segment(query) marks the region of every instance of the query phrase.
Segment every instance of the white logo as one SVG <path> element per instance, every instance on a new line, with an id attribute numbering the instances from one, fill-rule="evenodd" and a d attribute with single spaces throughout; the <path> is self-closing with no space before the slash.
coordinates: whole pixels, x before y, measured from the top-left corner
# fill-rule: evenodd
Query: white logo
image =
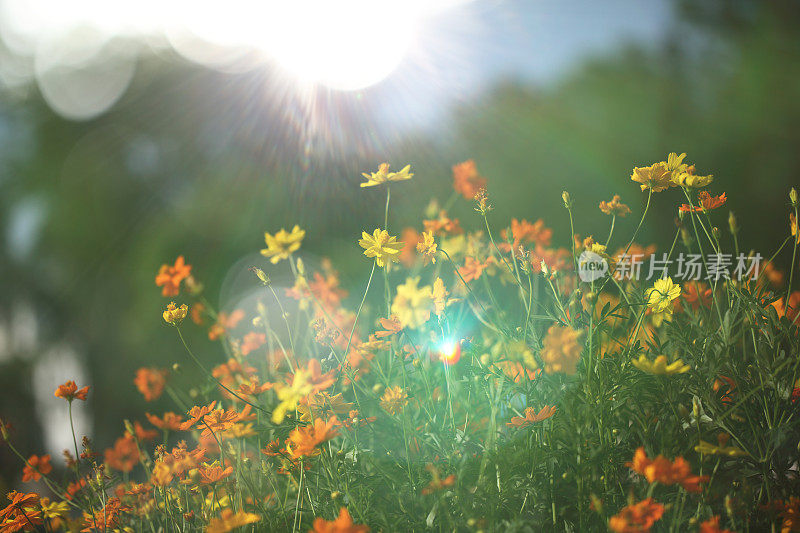
<path id="1" fill-rule="evenodd" d="M 598 254 L 586 249 L 579 257 L 578 264 L 578 271 L 580 279 L 584 282 L 591 282 L 599 279 L 605 276 L 608 272 L 609 266 L 606 260 Z"/>

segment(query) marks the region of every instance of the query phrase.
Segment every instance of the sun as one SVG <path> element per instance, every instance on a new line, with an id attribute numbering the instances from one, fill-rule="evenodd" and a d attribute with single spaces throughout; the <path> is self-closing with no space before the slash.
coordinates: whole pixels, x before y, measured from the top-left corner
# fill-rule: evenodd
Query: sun
<path id="1" fill-rule="evenodd" d="M 262 37 L 256 44 L 274 57 L 279 64 L 303 81 L 316 82 L 335 89 L 346 90 L 361 89 L 380 82 L 395 70 L 411 48 L 418 21 L 418 13 L 407 4 L 399 2 L 368 0 L 343 0 L 336 2 L 325 0 L 302 0 L 273 5 L 267 15 L 271 20 L 265 20 Z"/>

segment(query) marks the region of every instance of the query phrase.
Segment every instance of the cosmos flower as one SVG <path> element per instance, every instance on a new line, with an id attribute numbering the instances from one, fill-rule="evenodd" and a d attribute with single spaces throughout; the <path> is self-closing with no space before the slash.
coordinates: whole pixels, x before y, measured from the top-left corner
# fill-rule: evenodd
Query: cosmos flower
<path id="1" fill-rule="evenodd" d="M 150 368 L 138 368 L 134 379 L 134 383 L 139 391 L 143 396 L 146 402 L 153 401 L 159 398 L 163 392 L 166 382 L 166 376 L 168 372 L 166 369 Z"/>
<path id="2" fill-rule="evenodd" d="M 679 297 L 681 293 L 681 287 L 673 282 L 671 278 L 662 278 L 655 281 L 653 288 L 647 290 L 646 294 L 647 304 L 654 312 L 659 313 L 672 309 L 672 301 Z"/>
<path id="3" fill-rule="evenodd" d="M 190 275 L 192 266 L 185 263 L 184 257 L 181 254 L 176 260 L 174 265 L 163 264 L 160 268 L 155 280 L 156 285 L 163 287 L 162 294 L 165 297 L 173 297 L 178 295 L 180 290 L 180 283 Z"/>
<path id="4" fill-rule="evenodd" d="M 374 230 L 372 235 L 362 231 L 362 237 L 359 241 L 359 245 L 365 249 L 364 255 L 371 258 L 375 258 L 377 266 L 381 268 L 392 262 L 398 262 L 400 258 L 400 253 L 403 248 L 403 243 L 396 240 L 396 236 L 390 236 L 387 231 L 378 228 Z"/>
<path id="5" fill-rule="evenodd" d="M 380 401 L 381 406 L 388 414 L 395 415 L 401 412 L 403 408 L 408 402 L 408 396 L 405 390 L 398 386 L 393 386 L 386 389 Z"/>
<path id="6" fill-rule="evenodd" d="M 403 169 L 398 172 L 390 172 L 389 169 L 390 165 L 387 163 L 380 164 L 377 172 L 367 173 L 362 173 L 362 176 L 368 180 L 360 184 L 361 187 L 368 187 L 377 186 L 388 182 L 408 180 L 412 178 L 414 174 L 410 172 L 410 165 L 406 165 Z"/>
<path id="7" fill-rule="evenodd" d="M 663 162 L 644 167 L 634 167 L 631 177 L 631 180 L 639 183 L 642 191 L 650 189 L 653 192 L 660 192 L 674 185 L 671 179 L 672 174 L 667 168 L 665 164 Z"/>
<path id="8" fill-rule="evenodd" d="M 686 491 L 697 493 L 701 491 L 700 484 L 709 481 L 708 476 L 691 476 L 691 469 L 687 461 L 681 457 L 677 457 L 673 462 L 661 455 L 653 459 L 648 458 L 643 447 L 639 447 L 636 451 L 632 462 L 627 464 L 631 469 L 645 477 L 649 483 L 659 483 L 665 485 L 680 484 Z"/>
<path id="9" fill-rule="evenodd" d="M 200 483 L 204 485 L 213 484 L 218 482 L 230 476 L 233 471 L 233 467 L 229 466 L 223 469 L 222 467 L 215 463 L 211 464 L 205 463 L 198 468 L 198 473 L 200 476 Z"/>
<path id="10" fill-rule="evenodd" d="M 242 511 L 235 512 L 227 508 L 222 510 L 220 516 L 211 519 L 205 531 L 207 533 L 226 533 L 236 528 L 257 522 L 261 519 L 255 514 Z"/>
<path id="11" fill-rule="evenodd" d="M 434 263 L 436 262 L 437 244 L 435 243 L 433 233 L 426 231 L 421 234 L 421 237 L 416 246 L 417 251 L 422 255 L 425 260 Z"/>
<path id="12" fill-rule="evenodd" d="M 507 425 L 519 428 L 528 426 L 545 420 L 553 416 L 557 410 L 555 406 L 544 406 L 537 412 L 532 408 L 525 408 L 524 417 L 512 417 L 510 421 Z"/>
<path id="13" fill-rule="evenodd" d="M 43 475 L 49 474 L 52 470 L 52 466 L 50 463 L 51 455 L 45 455 L 41 456 L 35 455 L 31 455 L 28 459 L 26 464 L 23 469 L 22 482 L 35 481 L 39 481 Z"/>
<path id="14" fill-rule="evenodd" d="M 270 259 L 271 263 L 276 264 L 282 260 L 289 258 L 291 254 L 299 249 L 306 233 L 305 230 L 301 230 L 299 226 L 295 225 L 290 233 L 283 228 L 273 235 L 265 231 L 265 240 L 267 248 L 261 250 L 261 254 Z"/>
<path id="15" fill-rule="evenodd" d="M 54 393 L 55 396 L 62 398 L 71 403 L 75 399 L 85 401 L 87 397 L 89 386 L 78 389 L 74 381 L 70 380 L 58 387 Z"/>
<path id="16" fill-rule="evenodd" d="M 547 334 L 544 339 L 541 353 L 541 357 L 545 364 L 544 371 L 548 373 L 563 372 L 570 375 L 575 373 L 580 356 L 582 348 L 578 341 L 580 333 L 569 326 L 552 325 L 548 330 Z"/>
<path id="17" fill-rule="evenodd" d="M 419 327 L 429 320 L 432 311 L 434 307 L 432 288 L 427 285 L 418 288 L 420 277 L 409 277 L 404 284 L 397 286 L 397 293 L 391 306 L 391 311 L 393 315 L 397 317 L 403 327 L 415 328 Z"/>
<path id="18" fill-rule="evenodd" d="M 670 376 L 676 374 L 688 372 L 692 368 L 684 363 L 681 359 L 676 359 L 672 364 L 667 364 L 667 357 L 663 355 L 657 356 L 654 361 L 650 361 L 645 355 L 641 355 L 638 360 L 633 360 L 632 363 L 638 369 L 649 374 Z"/>
<path id="19" fill-rule="evenodd" d="M 696 212 L 709 211 L 720 207 L 726 203 L 727 199 L 725 192 L 718 196 L 712 196 L 706 191 L 701 191 L 698 196 L 699 205 L 694 207 L 688 204 L 683 204 L 679 207 L 679 211 L 684 212 Z"/>
<path id="20" fill-rule="evenodd" d="M 351 516 L 346 508 L 342 507 L 338 516 L 335 520 L 329 521 L 321 517 L 316 517 L 313 523 L 313 529 L 308 533 L 369 533 L 370 527 L 363 525 L 354 525 Z"/>
<path id="21" fill-rule="evenodd" d="M 480 189 L 486 188 L 487 180 L 478 173 L 475 162 L 471 159 L 452 166 L 453 176 L 453 186 L 456 192 L 460 194 L 467 200 L 473 200 Z"/>
<path id="22" fill-rule="evenodd" d="M 162 314 L 163 319 L 168 323 L 174 325 L 180 325 L 188 313 L 188 307 L 185 303 L 178 307 L 176 306 L 175 302 L 170 302 Z"/>
<path id="23" fill-rule="evenodd" d="M 613 215 L 621 217 L 624 217 L 631 213 L 630 207 L 620 201 L 620 196 L 615 194 L 610 201 L 600 201 L 599 208 L 605 215 Z"/>
<path id="24" fill-rule="evenodd" d="M 655 522 L 661 519 L 665 511 L 664 506 L 656 502 L 650 497 L 635 504 L 631 504 L 625 507 L 616 515 L 612 516 L 609 520 L 609 529 L 616 533 L 641 533 L 648 532 Z"/>
<path id="25" fill-rule="evenodd" d="M 453 473 L 443 479 L 440 477 L 441 475 L 438 468 L 437 468 L 432 464 L 427 464 L 426 469 L 430 474 L 432 479 L 428 485 L 421 490 L 422 494 L 426 495 L 443 490 L 454 485 L 456 477 Z"/>

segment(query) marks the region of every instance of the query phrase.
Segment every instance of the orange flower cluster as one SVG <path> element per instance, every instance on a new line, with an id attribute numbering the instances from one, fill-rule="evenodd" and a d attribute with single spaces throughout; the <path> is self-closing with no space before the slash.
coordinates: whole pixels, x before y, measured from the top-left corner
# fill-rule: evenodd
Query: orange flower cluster
<path id="1" fill-rule="evenodd" d="M 692 476 L 689 464 L 681 456 L 672 461 L 659 454 L 655 459 L 648 458 L 643 447 L 639 447 L 636 451 L 632 462 L 627 464 L 631 469 L 645 477 L 651 483 L 657 482 L 665 485 L 680 484 L 687 492 L 699 493 L 702 489 L 700 484 L 708 481 L 708 476 Z"/>

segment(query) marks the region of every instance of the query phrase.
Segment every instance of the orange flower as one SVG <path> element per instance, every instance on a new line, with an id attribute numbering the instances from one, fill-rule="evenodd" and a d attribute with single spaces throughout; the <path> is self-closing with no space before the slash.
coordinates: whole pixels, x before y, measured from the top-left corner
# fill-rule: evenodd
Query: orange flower
<path id="1" fill-rule="evenodd" d="M 438 235 L 446 235 L 444 234 L 457 235 L 463 233 L 463 229 L 460 225 L 459 219 L 450 219 L 447 215 L 445 210 L 441 210 L 437 219 L 425 220 L 423 222 L 425 231 L 431 233 Z"/>
<path id="2" fill-rule="evenodd" d="M 681 293 L 683 300 L 690 305 L 693 311 L 696 311 L 701 305 L 704 307 L 710 307 L 712 300 L 712 290 L 706 283 L 695 281 L 683 283 L 683 290 Z"/>
<path id="3" fill-rule="evenodd" d="M 401 412 L 403 408 L 408 402 L 408 396 L 405 390 L 398 386 L 397 386 L 387 388 L 381 399 L 381 407 L 391 415 L 395 415 Z"/>
<path id="4" fill-rule="evenodd" d="M 727 529 L 723 529 L 719 526 L 720 518 L 719 516 L 713 516 L 713 517 L 701 523 L 700 526 L 699 533 L 733 533 L 732 531 Z"/>
<path id="5" fill-rule="evenodd" d="M 144 397 L 145 401 L 153 401 L 160 397 L 163 392 L 166 382 L 166 376 L 168 372 L 166 369 L 148 368 L 139 368 L 136 373 L 134 383 L 139 391 Z"/>
<path id="6" fill-rule="evenodd" d="M 341 507 L 339 517 L 332 521 L 328 521 L 320 517 L 315 518 L 313 524 L 313 528 L 309 533 L 369 533 L 370 527 L 363 525 L 354 525 L 351 517 L 346 507 Z"/>
<path id="7" fill-rule="evenodd" d="M 209 340 L 215 341 L 232 329 L 243 319 L 245 315 L 244 311 L 240 309 L 236 309 L 228 315 L 226 312 L 220 312 L 217 316 L 217 321 L 210 328 L 208 334 Z"/>
<path id="8" fill-rule="evenodd" d="M 720 207 L 726 203 L 727 198 L 724 192 L 720 196 L 713 197 L 706 191 L 701 191 L 698 195 L 699 205 L 694 207 L 688 204 L 682 204 L 678 210 L 682 212 L 696 212 L 709 211 Z"/>
<path id="9" fill-rule="evenodd" d="M 291 432 L 287 441 L 286 446 L 287 451 L 292 458 L 299 458 L 305 456 L 314 456 L 319 454 L 316 446 L 329 440 L 337 436 L 338 432 L 336 428 L 340 425 L 336 416 L 333 416 L 327 421 L 317 418 L 312 425 L 297 428 Z"/>
<path id="10" fill-rule="evenodd" d="M 380 318 L 380 323 L 384 330 L 385 331 L 375 331 L 375 338 L 382 338 L 390 336 L 402 332 L 402 325 L 398 317 L 393 315 L 388 318 Z"/>
<path id="11" fill-rule="evenodd" d="M 511 231 L 512 243 L 508 244 L 508 231 L 505 229 L 501 230 L 501 236 L 503 240 L 499 247 L 504 251 L 517 250 L 522 242 L 534 243 L 539 246 L 550 246 L 552 235 L 552 229 L 545 227 L 543 220 L 539 219 L 535 223 L 531 223 L 524 219 L 519 222 L 515 217 L 511 222 Z"/>
<path id="12" fill-rule="evenodd" d="M 407 267 L 411 267 L 414 263 L 416 259 L 416 251 L 417 245 L 420 240 L 420 235 L 414 228 L 408 227 L 401 232 L 401 239 L 404 245 L 400 253 L 400 262 Z"/>
<path id="13" fill-rule="evenodd" d="M 78 389 L 74 381 L 70 380 L 58 387 L 54 393 L 55 396 L 62 398 L 71 403 L 75 399 L 85 401 L 87 397 L 89 386 Z"/>
<path id="14" fill-rule="evenodd" d="M 453 176 L 453 184 L 455 191 L 462 195 L 466 200 L 473 200 L 480 189 L 485 188 L 487 180 L 478 173 L 475 162 L 471 159 L 452 166 Z"/>
<path id="15" fill-rule="evenodd" d="M 258 515 L 241 511 L 235 513 L 230 509 L 223 509 L 219 517 L 212 518 L 209 522 L 205 533 L 226 533 L 240 527 L 257 522 L 261 519 Z"/>
<path id="16" fill-rule="evenodd" d="M 148 430 L 143 427 L 140 422 L 136 421 L 134 423 L 134 430 L 136 439 L 140 441 L 146 441 L 154 439 L 158 436 L 158 432 L 154 430 Z"/>
<path id="17" fill-rule="evenodd" d="M 793 291 L 789 297 L 787 306 L 785 303 L 785 299 L 781 299 L 774 302 L 770 305 L 776 310 L 778 317 L 786 316 L 790 321 L 794 321 L 800 308 L 800 291 Z"/>
<path id="18" fill-rule="evenodd" d="M 488 257 L 486 261 L 481 262 L 470 256 L 466 256 L 464 266 L 458 268 L 458 272 L 466 283 L 478 279 L 487 267 L 494 262 L 493 257 Z"/>
<path id="19" fill-rule="evenodd" d="M 679 484 L 689 492 L 701 492 L 700 484 L 708 481 L 708 476 L 691 476 L 691 470 L 689 465 L 682 457 L 678 457 L 672 462 L 661 454 L 654 459 L 648 458 L 642 446 L 635 451 L 633 462 L 626 464 L 636 472 L 643 475 L 651 483 L 657 482 L 666 485 Z"/>
<path id="20" fill-rule="evenodd" d="M 616 533 L 641 533 L 648 532 L 654 523 L 661 519 L 665 510 L 664 506 L 656 502 L 652 498 L 648 498 L 638 503 L 629 505 L 622 509 L 618 514 L 613 516 L 609 521 L 609 528 Z"/>
<path id="21" fill-rule="evenodd" d="M 197 469 L 200 476 L 200 483 L 206 485 L 216 483 L 228 477 L 233 471 L 233 467 L 229 466 L 224 469 L 216 464 L 212 465 L 205 464 Z"/>
<path id="22" fill-rule="evenodd" d="M 545 420 L 553 416 L 557 410 L 555 406 L 544 406 L 537 412 L 532 408 L 525 408 L 524 417 L 512 417 L 510 422 L 506 425 L 516 427 L 525 427 Z"/>
<path id="23" fill-rule="evenodd" d="M 620 201 L 620 196 L 615 194 L 610 201 L 600 201 L 599 208 L 605 215 L 612 215 L 624 217 L 631 213 L 630 207 Z"/>
<path id="24" fill-rule="evenodd" d="M 114 447 L 105 450 L 105 462 L 111 468 L 124 472 L 130 472 L 139 461 L 139 451 L 135 440 L 132 435 L 129 434 L 116 440 Z"/>
<path id="25" fill-rule="evenodd" d="M 790 218 L 789 222 L 789 226 L 790 230 L 792 236 L 794 236 L 797 243 L 800 243 L 800 232 L 798 232 L 798 226 L 796 218 L 794 213 L 790 213 L 789 218 Z"/>
<path id="26" fill-rule="evenodd" d="M 43 475 L 49 474 L 52 470 L 52 466 L 50 463 L 51 455 L 44 455 L 40 457 L 36 455 L 32 455 L 28 460 L 23 470 L 22 482 L 35 481 L 39 481 Z"/>
<path id="27" fill-rule="evenodd" d="M 544 370 L 546 373 L 563 372 L 570 375 L 576 372 L 577 364 L 580 358 L 582 347 L 578 341 L 580 335 L 579 332 L 568 326 L 560 326 L 555 324 L 550 327 L 544 340 L 541 352 L 541 357 L 545 364 Z"/>
<path id="28" fill-rule="evenodd" d="M 212 401 L 209 405 L 200 407 L 201 406 L 194 406 L 187 412 L 188 420 L 182 423 L 180 429 L 185 431 L 189 429 L 197 422 L 206 415 L 210 413 L 214 408 L 216 404 L 216 401 Z"/>
<path id="29" fill-rule="evenodd" d="M 264 345 L 266 342 L 266 336 L 264 333 L 248 332 L 244 337 L 240 346 L 241 354 L 245 356 Z"/>
<path id="30" fill-rule="evenodd" d="M 130 510 L 126 507 L 122 506 L 121 501 L 115 497 L 109 499 L 105 506 L 101 509 L 91 514 L 87 512 L 83 514 L 86 527 L 80 531 L 85 532 L 89 532 L 94 530 L 101 531 L 113 530 L 118 527 L 119 512 Z"/>
<path id="31" fill-rule="evenodd" d="M 432 480 L 426 487 L 422 489 L 422 494 L 425 495 L 440 491 L 446 488 L 454 485 L 456 477 L 453 473 L 444 479 L 441 479 L 439 470 L 432 464 L 427 464 L 426 469 L 431 474 Z"/>
<path id="32" fill-rule="evenodd" d="M 723 404 L 729 405 L 733 400 L 732 394 L 736 388 L 735 382 L 729 377 L 721 375 L 715 380 L 713 386 L 713 391 L 716 392 L 723 388 L 723 392 L 720 399 Z"/>
<path id="33" fill-rule="evenodd" d="M 155 280 L 156 286 L 163 286 L 162 293 L 163 297 L 178 296 L 180 288 L 180 283 L 189 276 L 192 266 L 185 264 L 184 256 L 180 255 L 176 260 L 173 266 L 165 264 L 161 266 Z"/>
<path id="34" fill-rule="evenodd" d="M 0 511 L 0 531 L 12 533 L 17 531 L 26 530 L 32 530 L 38 525 L 42 524 L 42 519 L 40 507 L 40 498 L 38 494 L 34 493 L 22 493 L 15 491 L 10 491 L 7 496 L 11 503 L 5 508 Z"/>
<path id="35" fill-rule="evenodd" d="M 176 431 L 181 429 L 182 421 L 182 417 L 174 412 L 165 412 L 162 418 L 146 413 L 146 416 L 149 422 L 156 427 L 163 430 L 171 430 Z"/>

